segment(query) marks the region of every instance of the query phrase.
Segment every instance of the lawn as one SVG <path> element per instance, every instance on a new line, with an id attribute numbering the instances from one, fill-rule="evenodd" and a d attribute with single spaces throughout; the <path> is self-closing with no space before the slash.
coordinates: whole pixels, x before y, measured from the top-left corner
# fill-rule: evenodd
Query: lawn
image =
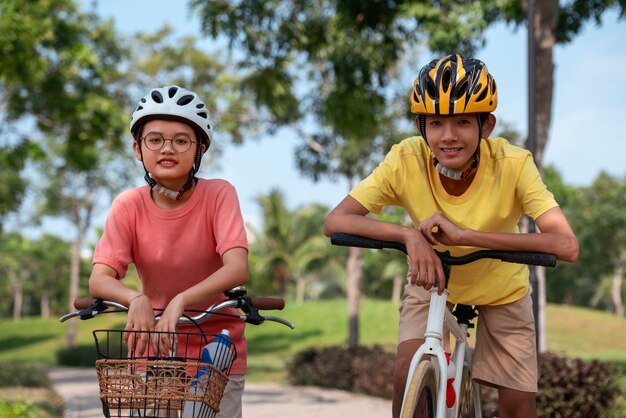
<path id="1" fill-rule="evenodd" d="M 313 346 L 345 345 L 347 340 L 347 307 L 345 299 L 309 302 L 299 305 L 290 302 L 283 312 L 271 312 L 291 321 L 297 326 L 294 330 L 273 322 L 247 327 L 249 368 L 248 381 L 266 381 L 286 383 L 288 379 L 285 367 L 297 352 Z M 621 371 L 620 386 L 626 391 L 626 329 L 626 318 L 617 318 L 610 314 L 581 308 L 561 305 L 547 305 L 547 334 L 549 350 L 573 357 L 604 360 L 615 364 Z M 65 347 L 67 326 L 56 319 L 26 318 L 18 321 L 0 320 L 0 362 L 32 364 L 49 366 L 58 364 L 57 353 Z M 397 331 L 398 311 L 397 306 L 388 301 L 366 300 L 361 302 L 360 340 L 363 345 L 381 345 L 390 351 L 394 350 Z M 78 321 L 77 345 L 79 354 L 95 361 L 96 354 L 91 332 L 96 329 L 124 328 L 124 318 L 119 315 L 104 315 L 88 321 Z M 0 391 L 0 409 L 12 408 L 6 402 L 15 396 L 15 391 Z M 58 402 L 52 399 L 42 406 L 54 410 Z M 40 405 L 32 404 L 28 407 L 39 412 Z M 54 416 L 54 411 L 50 416 L 42 411 L 41 417 Z"/>
<path id="2" fill-rule="evenodd" d="M 344 345 L 347 340 L 347 309 L 346 300 L 310 301 L 300 305 L 290 302 L 282 312 L 273 312 L 293 322 L 297 327 L 293 330 L 270 321 L 258 326 L 248 326 L 246 331 L 249 342 L 249 381 L 287 381 L 284 365 L 300 350 L 313 346 Z M 547 334 L 549 350 L 575 357 L 606 360 L 616 364 L 626 376 L 626 320 L 607 313 L 563 305 L 548 305 L 547 316 Z M 67 323 L 61 323 L 54 319 L 26 318 L 19 321 L 0 320 L 0 361 L 35 363 L 54 366 L 57 362 L 57 351 L 65 346 Z M 398 308 L 389 301 L 365 300 L 361 304 L 360 331 L 360 342 L 365 345 L 381 344 L 390 350 L 394 349 L 397 331 Z M 106 315 L 87 321 L 78 321 L 77 345 L 84 346 L 85 351 L 94 353 L 91 330 L 123 326 L 124 318 L 119 315 Z M 622 378 L 622 385 L 626 390 L 626 379 Z"/>

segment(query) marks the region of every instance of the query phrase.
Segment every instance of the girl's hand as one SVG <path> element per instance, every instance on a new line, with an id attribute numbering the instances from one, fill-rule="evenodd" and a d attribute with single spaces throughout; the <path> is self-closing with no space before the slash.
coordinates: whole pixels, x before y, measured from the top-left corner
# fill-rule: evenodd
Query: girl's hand
<path id="1" fill-rule="evenodd" d="M 451 246 L 463 245 L 462 240 L 464 230 L 460 228 L 452 222 L 440 211 L 436 211 L 431 217 L 420 223 L 419 230 L 426 239 L 431 245 L 436 245 L 440 243 L 444 245 Z M 432 232 L 435 227 L 436 231 Z"/>
<path id="2" fill-rule="evenodd" d="M 149 337 L 149 331 L 153 331 L 155 327 L 154 313 L 147 296 L 140 293 L 133 297 L 129 303 L 128 319 L 126 324 L 125 331 L 131 331 L 123 333 L 123 340 L 128 346 L 128 355 L 142 356 L 148 347 Z"/>
<path id="3" fill-rule="evenodd" d="M 186 307 L 182 295 L 180 294 L 172 299 L 156 324 L 155 331 L 166 333 L 172 333 L 176 332 L 178 326 L 178 322 L 180 318 L 184 313 Z M 176 336 L 173 334 L 153 334 L 152 343 L 155 353 L 166 355 L 168 355 L 173 346 Z"/>
<path id="4" fill-rule="evenodd" d="M 410 284 L 424 287 L 428 291 L 437 283 L 438 293 L 442 294 L 445 287 L 445 277 L 440 259 L 420 231 L 410 228 L 405 234 L 404 240 L 407 250 L 409 267 L 407 275 Z"/>

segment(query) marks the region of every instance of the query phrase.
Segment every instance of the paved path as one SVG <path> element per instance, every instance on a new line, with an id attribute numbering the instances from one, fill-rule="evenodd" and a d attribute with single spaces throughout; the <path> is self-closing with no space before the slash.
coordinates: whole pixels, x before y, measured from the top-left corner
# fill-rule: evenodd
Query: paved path
<path id="1" fill-rule="evenodd" d="M 320 417 L 353 418 L 386 417 L 390 416 L 391 406 L 390 401 L 377 398 L 368 397 L 337 390 L 327 390 L 311 387 L 293 387 L 284 385 L 272 384 L 247 383 L 243 399 L 243 418 L 313 418 Z M 65 398 L 66 410 L 63 418 L 98 418 L 102 417 L 101 405 L 97 395 L 98 391 L 97 379 L 95 369 L 85 368 L 64 368 L 52 368 L 50 375 L 56 391 Z"/>

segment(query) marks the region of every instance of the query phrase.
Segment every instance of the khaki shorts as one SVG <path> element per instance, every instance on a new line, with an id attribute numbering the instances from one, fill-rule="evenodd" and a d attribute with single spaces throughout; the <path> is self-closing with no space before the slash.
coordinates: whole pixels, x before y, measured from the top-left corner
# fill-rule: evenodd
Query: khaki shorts
<path id="1" fill-rule="evenodd" d="M 536 392 L 538 379 L 535 328 L 530 293 L 519 300 L 505 305 L 483 306 L 478 307 L 479 314 L 476 327 L 476 341 L 473 359 L 472 374 L 474 379 L 491 385 L 500 386 L 526 392 Z M 426 327 L 430 297 L 430 292 L 421 287 L 406 285 L 400 309 L 400 314 L 398 344 L 411 339 L 423 339 Z M 450 346 L 446 341 L 446 347 Z"/>
<path id="2" fill-rule="evenodd" d="M 242 418 L 242 397 L 245 385 L 245 375 L 230 375 L 223 397 L 220 404 L 220 411 L 215 418 Z"/>

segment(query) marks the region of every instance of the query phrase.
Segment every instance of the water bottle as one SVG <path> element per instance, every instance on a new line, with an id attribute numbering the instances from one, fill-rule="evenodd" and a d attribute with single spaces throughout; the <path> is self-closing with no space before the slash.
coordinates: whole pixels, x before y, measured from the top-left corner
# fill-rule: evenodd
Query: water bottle
<path id="1" fill-rule="evenodd" d="M 201 358 L 202 363 L 210 364 L 222 372 L 226 372 L 229 368 L 233 360 L 232 340 L 230 338 L 228 330 L 223 329 L 220 334 L 215 337 L 213 341 L 208 344 L 203 348 Z M 208 385 L 208 380 L 212 371 L 209 368 L 201 367 L 190 387 L 190 392 L 195 395 L 204 396 Z M 191 418 L 199 416 L 200 412 L 208 407 L 200 402 L 190 401 L 186 401 L 183 413 L 183 418 Z"/>

